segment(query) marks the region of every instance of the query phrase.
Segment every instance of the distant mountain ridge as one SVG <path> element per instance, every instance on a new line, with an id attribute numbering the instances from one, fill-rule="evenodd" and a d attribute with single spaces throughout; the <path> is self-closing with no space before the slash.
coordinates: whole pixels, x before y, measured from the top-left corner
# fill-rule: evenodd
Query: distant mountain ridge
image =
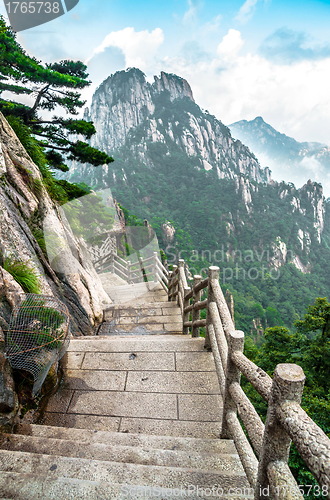
<path id="1" fill-rule="evenodd" d="M 145 181 L 150 176 L 154 176 L 154 182 L 170 182 L 171 176 L 179 175 L 189 191 L 189 182 L 197 176 L 197 172 L 204 172 L 199 181 L 208 184 L 227 179 L 233 181 L 234 190 L 240 201 L 236 212 L 243 210 L 249 214 L 254 211 L 254 198 L 260 189 L 259 184 L 278 186 L 271 178 L 269 168 L 261 168 L 254 153 L 240 141 L 233 138 L 229 128 L 214 116 L 204 111 L 195 103 L 189 83 L 179 76 L 162 72 L 160 77 L 155 76 L 153 84 L 148 82 L 144 73 L 135 67 L 110 75 L 95 91 L 90 108 L 85 111 L 85 119 L 93 121 L 97 131 L 90 141 L 92 145 L 114 156 L 115 163 L 98 170 L 87 165 L 83 167 L 73 164 L 70 175 L 73 180 L 79 181 L 84 180 L 93 186 L 110 187 L 115 190 L 124 185 L 129 189 L 136 203 L 144 202 L 146 213 L 159 203 L 165 205 L 166 201 L 158 199 L 159 194 L 148 193 L 154 186 L 152 181 Z M 303 213 L 301 202 L 308 190 L 307 198 L 313 207 L 313 228 L 317 231 L 316 240 L 320 242 L 323 230 L 325 207 L 323 203 L 322 188 L 309 183 L 300 192 L 290 186 L 278 185 L 280 199 L 287 198 L 295 209 Z M 258 117 L 252 122 L 242 121 L 235 129 L 254 130 L 256 136 L 260 136 L 262 142 L 283 144 L 283 151 L 290 150 L 293 157 L 302 148 L 298 142 L 278 132 Z M 142 180 L 144 195 L 135 185 L 134 177 Z M 231 221 L 232 214 L 223 214 L 220 219 Z M 307 228 L 301 228 L 305 233 Z"/>
<path id="2" fill-rule="evenodd" d="M 293 138 L 279 132 L 269 124 L 265 122 L 263 118 L 259 116 L 250 121 L 242 120 L 229 125 L 232 135 L 248 146 L 258 158 L 264 167 L 267 165 L 272 171 L 275 179 L 280 180 L 291 181 L 298 185 L 303 184 L 309 178 L 315 181 L 324 183 L 326 188 L 330 196 L 330 147 L 324 144 L 316 142 L 298 142 Z"/>
<path id="3" fill-rule="evenodd" d="M 134 150 L 134 154 L 147 164 L 151 164 L 148 149 L 140 143 L 137 149 L 137 136 L 143 137 L 144 142 L 164 144 L 169 154 L 174 144 L 194 162 L 197 169 L 216 170 L 218 178 L 233 178 L 244 174 L 258 182 L 269 182 L 269 173 L 267 169 L 262 169 L 253 153 L 240 142 L 233 139 L 228 128 L 219 120 L 204 111 L 195 103 L 189 83 L 177 75 L 161 72 L 160 77 L 155 76 L 152 85 L 147 81 L 143 72 L 135 68 L 124 71 L 119 71 L 105 80 L 96 91 L 90 109 L 85 112 L 85 119 L 93 121 L 97 126 L 98 133 L 92 138 L 92 144 L 100 149 L 113 152 L 124 146 Z"/>
<path id="4" fill-rule="evenodd" d="M 140 70 L 135 68 L 115 73 L 106 79 L 95 92 L 90 108 L 85 112 L 85 118 L 93 121 L 97 132 L 90 143 L 112 155 L 115 160 L 111 165 L 95 168 L 89 165 L 71 165 L 69 179 L 75 182 L 86 182 L 96 190 L 110 187 L 117 201 L 143 221 L 147 219 L 157 233 L 161 247 L 168 252 L 169 263 L 173 263 L 178 256 L 186 258 L 198 275 L 211 264 L 219 265 L 222 271 L 222 282 L 262 303 L 261 309 L 274 305 L 288 324 L 297 312 L 305 309 L 307 297 L 314 299 L 314 294 L 327 295 L 328 280 L 323 275 L 330 266 L 330 212 L 320 184 L 309 181 L 298 190 L 292 183 L 278 182 L 271 179 L 269 169 L 261 167 L 256 155 L 242 142 L 233 138 L 229 129 L 218 119 L 196 105 L 188 82 L 178 76 L 162 72 L 151 84 Z M 246 300 L 236 300 L 238 315 L 241 310 L 241 327 L 251 328 L 246 321 Z M 294 306 L 284 299 L 288 287 L 298 290 Z M 284 276 L 276 282 L 268 273 L 279 270 Z M 305 274 L 306 287 L 301 287 L 301 273 Z M 251 304 L 251 315 L 256 316 Z"/>

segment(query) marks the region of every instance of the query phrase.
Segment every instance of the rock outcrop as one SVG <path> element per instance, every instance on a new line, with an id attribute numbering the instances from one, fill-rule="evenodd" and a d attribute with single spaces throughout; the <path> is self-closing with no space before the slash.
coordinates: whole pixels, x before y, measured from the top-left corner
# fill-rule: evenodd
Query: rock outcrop
<path id="1" fill-rule="evenodd" d="M 72 166 L 69 178 L 77 182 L 87 182 L 100 188 L 109 187 L 125 206 L 141 217 L 160 216 L 162 227 L 161 237 L 165 246 L 181 236 L 179 232 L 170 236 L 167 225 L 168 220 L 182 223 L 182 228 L 192 233 L 201 234 L 202 238 L 196 237 L 194 243 L 197 249 L 201 241 L 206 241 L 207 249 L 214 244 L 215 250 L 228 239 L 228 248 L 232 248 L 234 239 L 242 244 L 241 237 L 251 245 L 274 252 L 268 264 L 276 269 L 290 262 L 305 273 L 310 271 L 310 261 L 314 250 L 322 242 L 326 207 L 321 185 L 310 181 L 298 190 L 292 183 L 272 181 L 269 168 L 262 168 L 255 156 L 246 145 L 232 137 L 230 130 L 219 120 L 197 105 L 188 82 L 178 76 L 162 72 L 151 84 L 140 70 L 134 68 L 116 73 L 105 80 L 94 94 L 90 108 L 85 113 L 85 118 L 93 121 L 97 132 L 92 139 L 92 145 L 106 151 L 116 159 L 114 164 L 97 169 L 87 165 Z M 213 231 L 216 226 L 218 233 L 207 239 L 199 228 L 213 218 L 215 213 L 217 218 L 209 231 Z M 257 231 L 258 227 L 263 227 L 266 219 L 269 227 L 278 229 L 269 231 L 265 228 L 267 236 Z M 265 123 L 259 118 L 254 121 L 257 128 Z M 213 199 L 201 194 L 212 190 Z M 163 199 L 165 191 L 172 202 Z M 293 142 L 289 139 L 286 143 L 289 150 Z M 180 200 L 183 196 L 186 201 L 185 207 Z M 251 235 L 258 232 L 257 240 Z M 220 230 L 226 225 L 225 234 Z M 175 192 L 179 201 L 172 197 Z M 213 191 L 211 185 L 219 187 Z M 197 208 L 198 217 L 193 216 Z M 167 190 L 167 184 L 173 186 Z M 231 200 L 227 195 L 230 191 Z"/>
<path id="2" fill-rule="evenodd" d="M 150 84 L 140 70 L 133 68 L 126 71 L 120 71 L 106 79 L 95 92 L 90 109 L 86 110 L 85 118 L 94 122 L 97 132 L 91 141 L 92 145 L 112 154 L 125 146 L 133 150 L 140 159 L 150 165 L 152 161 L 146 143 L 162 143 L 169 153 L 176 146 L 191 159 L 195 160 L 197 168 L 216 171 L 219 178 L 232 178 L 248 175 L 252 180 L 260 182 L 269 181 L 269 170 L 262 170 L 255 156 L 245 146 L 232 138 L 229 129 L 213 116 L 204 111 L 195 103 L 191 89 L 187 81 L 173 74 L 161 73 L 160 77 L 154 77 L 154 83 Z M 133 139 L 136 132 L 142 137 L 138 145 Z"/>
<path id="3" fill-rule="evenodd" d="M 8 256 L 26 263 L 32 268 L 39 277 L 40 286 L 42 293 L 56 296 L 65 301 L 72 315 L 74 330 L 79 334 L 86 334 L 90 333 L 94 325 L 102 320 L 103 310 L 103 305 L 110 302 L 92 265 L 87 256 L 82 254 L 81 242 L 76 239 L 73 234 L 66 234 L 71 242 L 71 248 L 75 248 L 75 256 L 72 252 L 62 256 L 67 264 L 62 266 L 63 271 L 60 278 L 56 275 L 39 245 L 35 236 L 37 228 L 42 229 L 42 222 L 47 219 L 54 232 L 68 233 L 69 227 L 62 219 L 62 215 L 57 206 L 51 199 L 42 182 L 42 178 L 39 170 L 28 155 L 4 117 L 0 114 L 0 145 L 1 149 L 0 168 L 0 250 L 2 257 Z M 75 266 L 75 274 L 70 273 L 72 261 L 79 262 L 79 266 Z M 4 300 L 9 300 L 7 293 Z"/>
<path id="4" fill-rule="evenodd" d="M 41 173 L 27 153 L 4 117 L 0 113 L 0 415 L 0 425 L 4 425 L 10 421 L 16 408 L 17 402 L 11 376 L 11 369 L 3 355 L 5 335 L 12 310 L 24 295 L 24 291 L 9 272 L 3 268 L 4 260 L 17 261 L 26 264 L 38 278 L 40 293 L 56 297 L 66 304 L 71 314 L 72 333 L 76 335 L 84 335 L 91 334 L 95 325 L 102 321 L 104 306 L 110 303 L 110 299 L 104 291 L 101 283 L 87 255 L 82 253 L 81 243 L 74 236 L 63 219 L 58 207 L 51 199 L 42 181 Z M 47 257 L 38 242 L 38 235 L 42 230 L 46 218 L 54 231 L 65 233 L 70 240 L 71 246 L 63 257 L 64 263 L 61 275 L 57 275 L 49 264 Z M 77 263 L 74 274 L 70 270 L 73 261 Z"/>

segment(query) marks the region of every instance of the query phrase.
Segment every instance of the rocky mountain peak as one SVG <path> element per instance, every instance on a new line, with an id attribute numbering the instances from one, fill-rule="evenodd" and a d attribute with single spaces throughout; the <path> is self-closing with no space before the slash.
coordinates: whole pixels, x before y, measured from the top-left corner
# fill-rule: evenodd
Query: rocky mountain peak
<path id="1" fill-rule="evenodd" d="M 260 124 L 265 124 L 265 123 L 264 119 L 260 116 L 258 116 L 253 120 L 252 121 L 252 122 Z"/>
<path id="2" fill-rule="evenodd" d="M 159 92 L 166 90 L 170 93 L 171 100 L 180 98 L 187 97 L 194 102 L 193 94 L 190 86 L 188 82 L 184 79 L 176 75 L 172 74 L 166 73 L 162 71 L 160 78 L 155 75 L 154 80 L 153 88 Z"/>
<path id="3" fill-rule="evenodd" d="M 193 94 L 189 83 L 184 79 L 176 75 L 168 73 L 162 71 L 160 77 L 154 75 L 154 83 L 150 84 L 147 80 L 145 74 L 137 68 L 130 68 L 124 71 L 119 71 L 108 77 L 99 87 L 96 92 L 96 95 L 107 94 L 107 105 L 115 105 L 119 100 L 123 102 L 128 102 L 134 105 L 141 101 L 145 106 L 152 101 L 155 95 L 165 91 L 169 92 L 170 101 L 187 97 L 194 102 Z"/>
<path id="4" fill-rule="evenodd" d="M 123 158 L 123 152 L 119 149 L 126 148 L 125 156 L 132 153 L 137 154 L 140 160 L 151 167 L 154 163 L 149 150 L 150 144 L 162 146 L 162 155 L 170 156 L 176 151 L 181 151 L 192 164 L 192 168 L 209 171 L 213 170 L 218 178 L 232 179 L 243 175 L 256 182 L 269 182 L 269 171 L 261 169 L 256 157 L 239 141 L 235 141 L 231 136 L 229 129 L 213 116 L 206 113 L 195 103 L 190 85 L 184 78 L 162 71 L 160 76 L 155 76 L 152 84 L 148 82 L 143 72 L 135 68 L 120 71 L 107 78 L 94 94 L 91 107 L 84 117 L 94 122 L 97 133 L 92 139 L 92 145 Z"/>
<path id="5" fill-rule="evenodd" d="M 273 177 L 282 180 L 300 185 L 308 180 L 311 175 L 314 180 L 324 183 L 324 191 L 329 197 L 330 189 L 330 183 L 328 179 L 328 174 L 330 166 L 330 147 L 322 143 L 310 142 L 300 142 L 278 131 L 265 121 L 259 116 L 250 121 L 244 120 L 233 123 L 229 127 L 233 136 L 241 141 L 249 147 L 256 155 L 262 166 L 269 166 L 273 173 Z"/>

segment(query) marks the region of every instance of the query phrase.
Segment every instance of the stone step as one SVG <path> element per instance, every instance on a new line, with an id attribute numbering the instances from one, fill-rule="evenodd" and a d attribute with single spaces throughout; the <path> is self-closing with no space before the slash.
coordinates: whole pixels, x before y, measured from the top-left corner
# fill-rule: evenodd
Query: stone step
<path id="1" fill-rule="evenodd" d="M 103 284 L 105 290 L 112 300 L 114 304 L 122 305 L 133 304 L 133 305 L 146 303 L 149 304 L 155 302 L 167 302 L 168 298 L 167 294 L 158 282 L 151 282 L 145 283 L 145 282 L 115 286 L 105 282 Z"/>
<path id="2" fill-rule="evenodd" d="M 215 372 L 196 372 L 192 378 L 190 371 L 158 371 L 157 361 L 150 358 L 145 359 L 141 354 L 136 357 L 138 361 L 134 366 L 134 370 L 125 372 L 130 362 L 127 355 L 127 360 L 123 360 L 123 366 L 121 371 L 117 371 L 115 366 L 111 372 L 111 361 L 107 362 L 104 354 L 100 357 L 95 353 L 95 364 L 100 360 L 100 365 L 105 367 L 96 369 L 92 364 L 92 369 L 74 370 L 67 370 L 65 376 L 65 390 L 105 391 L 124 392 L 129 392 L 177 394 L 219 394 L 219 385 L 217 376 Z M 143 371 L 143 361 L 154 366 L 144 366 L 148 371 Z M 100 376 L 100 370 L 110 370 Z M 102 397 L 102 393 L 98 396 Z"/>
<path id="3" fill-rule="evenodd" d="M 172 301 L 166 300 L 166 301 L 162 300 L 158 302 L 156 301 L 141 303 L 137 304 L 136 302 L 121 304 L 112 304 L 104 311 L 119 311 L 149 309 L 167 309 L 180 310 L 180 309 L 177 303 Z"/>
<path id="4" fill-rule="evenodd" d="M 155 466 L 86 459 L 43 454 L 4 450 L 0 450 L 0 470 L 6 472 L 16 472 L 28 474 L 48 476 L 50 480 L 57 478 L 73 478 L 86 481 L 104 481 L 108 483 L 114 483 L 149 486 L 167 488 L 180 488 L 187 489 L 193 485 L 200 490 L 220 485 L 226 495 L 231 488 L 248 488 L 247 478 L 231 470 L 226 470 L 219 473 L 199 468 L 198 470 L 182 467 Z"/>
<path id="5" fill-rule="evenodd" d="M 196 372 L 215 371 L 214 359 L 212 353 L 207 351 L 201 352 L 171 352 L 157 353 L 139 352 L 139 356 L 132 356 L 133 352 L 107 352 L 103 353 L 91 352 L 85 353 L 72 351 L 66 354 L 65 361 L 65 370 L 91 369 L 98 370 L 121 370 L 132 369 L 132 361 L 134 361 L 134 370 L 172 370 L 192 372 Z M 167 359 L 167 366 L 164 365 Z M 137 366 L 138 361 L 141 365 Z"/>
<path id="6" fill-rule="evenodd" d="M 133 307 L 123 306 L 119 308 L 114 308 L 108 309 L 104 311 L 104 319 L 108 321 L 113 319 L 118 320 L 118 319 L 123 320 L 123 318 L 141 319 L 153 321 L 155 317 L 160 317 L 160 319 L 168 316 L 172 316 L 177 317 L 182 319 L 181 311 L 176 305 L 164 307 L 162 304 L 157 304 L 156 308 L 153 306 L 147 307 L 144 305 Z"/>
<path id="7" fill-rule="evenodd" d="M 182 319 L 178 314 L 178 317 L 174 315 L 169 316 L 165 315 L 157 315 L 156 314 L 149 316 L 141 315 L 123 316 L 119 316 L 110 318 L 105 322 L 111 323 L 115 325 L 121 325 L 126 326 L 142 324 L 145 325 L 151 325 L 155 324 L 160 325 L 164 325 L 164 323 L 178 323 L 181 325 L 180 327 L 182 330 Z"/>
<path id="8" fill-rule="evenodd" d="M 86 414 L 60 413 L 55 410 L 45 412 L 43 419 L 43 425 L 66 427 L 67 428 L 92 429 L 102 431 L 123 433 L 148 434 L 156 436 L 170 436 L 195 438 L 218 439 L 221 432 L 221 421 L 207 421 L 204 419 L 201 426 L 201 419 L 194 421 L 186 421 L 175 419 L 171 419 L 165 420 L 161 419 L 137 417 L 121 417 Z"/>
<path id="9" fill-rule="evenodd" d="M 206 470 L 220 472 L 229 470 L 237 474 L 244 475 L 244 471 L 237 455 L 224 454 L 197 453 L 189 451 L 167 450 L 145 447 L 115 445 L 110 442 L 96 443 L 80 442 L 72 439 L 66 440 L 33 436 L 4 434 L 0 436 L 0 447 L 4 450 L 19 451 L 69 457 L 75 457 L 114 462 L 131 463 L 145 465 L 149 465 L 192 468 L 197 469 L 201 467 Z"/>
<path id="10" fill-rule="evenodd" d="M 202 500 L 210 498 L 218 498 L 227 499 L 221 493 L 220 488 L 214 488 L 215 493 L 207 491 L 194 491 L 193 484 L 188 490 L 151 487 L 127 484 L 109 483 L 102 481 L 91 481 L 59 477 L 55 479 L 50 478 L 48 474 L 35 476 L 34 474 L 28 474 L 13 472 L 1 472 L 0 481 L 0 488 L 1 500 L 7 500 L 11 499 L 20 500 L 96 500 L 105 499 L 110 500 L 153 500 L 158 499 L 169 500 L 181 498 L 192 500 Z M 247 493 L 240 495 L 230 495 L 230 500 L 240 500 L 246 498 L 254 498 Z"/>
<path id="11" fill-rule="evenodd" d="M 68 349 L 68 352 L 72 351 L 77 352 L 133 352 L 137 351 L 152 352 L 162 352 L 193 351 L 204 351 L 204 338 L 193 338 L 189 335 L 153 335 L 148 337 L 137 335 L 129 337 L 123 337 L 118 335 L 109 337 L 105 336 L 99 337 L 95 336 L 71 339 Z"/>
<path id="12" fill-rule="evenodd" d="M 53 396 L 47 407 L 47 412 L 58 412 L 63 414 L 82 415 L 92 415 L 127 418 L 136 418 L 168 420 L 174 420 L 202 422 L 219 422 L 223 412 L 222 397 L 218 394 L 187 394 L 140 392 L 131 392 L 119 390 L 89 390 L 85 388 L 84 390 L 64 389 Z"/>
<path id="13" fill-rule="evenodd" d="M 97 431 L 93 429 L 71 428 L 32 424 L 25 424 L 20 426 L 18 430 L 19 434 L 29 435 L 44 438 L 53 438 L 67 440 L 74 440 L 84 443 L 109 443 L 120 446 L 128 446 L 169 450 L 185 451 L 195 453 L 235 454 L 236 450 L 235 446 L 232 440 L 216 439 L 208 439 L 188 437 L 182 437 L 162 436 L 150 434 L 103 431 Z"/>
<path id="14" fill-rule="evenodd" d="M 125 321 L 113 322 L 114 321 L 101 323 L 98 333 L 105 336 L 110 335 L 110 336 L 117 335 L 153 335 L 160 334 L 164 335 L 171 334 L 182 334 L 182 321 L 174 323 L 170 322 L 164 322 L 164 320 L 169 319 L 164 317 L 161 323 L 142 322 L 132 323 L 126 323 Z"/>

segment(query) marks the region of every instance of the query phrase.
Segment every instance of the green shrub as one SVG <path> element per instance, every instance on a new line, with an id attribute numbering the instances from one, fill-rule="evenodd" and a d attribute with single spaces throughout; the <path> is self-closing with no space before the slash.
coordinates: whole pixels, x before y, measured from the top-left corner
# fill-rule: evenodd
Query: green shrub
<path id="1" fill-rule="evenodd" d="M 8 115 L 6 118 L 16 134 L 18 138 L 33 161 L 40 169 L 46 166 L 47 160 L 45 154 L 43 150 L 40 146 L 37 141 L 31 134 L 30 128 L 24 124 L 22 119 L 16 116 Z"/>
<path id="2" fill-rule="evenodd" d="M 11 257 L 6 257 L 3 263 L 3 267 L 6 271 L 12 275 L 14 279 L 23 289 L 27 293 L 41 294 L 41 290 L 39 280 L 39 278 L 34 269 L 25 263 L 18 261 Z"/>
<path id="3" fill-rule="evenodd" d="M 6 118 L 16 134 L 25 149 L 33 161 L 38 167 L 43 178 L 42 182 L 47 190 L 49 195 L 53 201 L 63 204 L 73 199 L 89 193 L 90 189 L 86 184 L 72 184 L 64 180 L 57 180 L 49 167 L 48 157 L 50 153 L 46 153 L 33 136 L 29 127 L 23 123 L 22 119 L 18 116 L 8 115 Z M 37 179 L 32 178 L 30 171 L 19 165 L 20 174 L 24 176 L 24 180 L 38 197 L 42 194 L 42 183 Z"/>
<path id="4" fill-rule="evenodd" d="M 85 184 L 83 183 L 78 184 L 72 183 L 69 182 L 63 179 L 64 180 L 56 180 L 57 185 L 61 187 L 65 192 L 68 199 L 68 201 L 84 196 L 91 193 L 91 188 Z"/>
<path id="5" fill-rule="evenodd" d="M 44 234 L 43 230 L 39 228 L 32 228 L 31 230 L 33 235 L 35 238 L 39 246 L 43 253 L 47 256 L 47 252 Z"/>

